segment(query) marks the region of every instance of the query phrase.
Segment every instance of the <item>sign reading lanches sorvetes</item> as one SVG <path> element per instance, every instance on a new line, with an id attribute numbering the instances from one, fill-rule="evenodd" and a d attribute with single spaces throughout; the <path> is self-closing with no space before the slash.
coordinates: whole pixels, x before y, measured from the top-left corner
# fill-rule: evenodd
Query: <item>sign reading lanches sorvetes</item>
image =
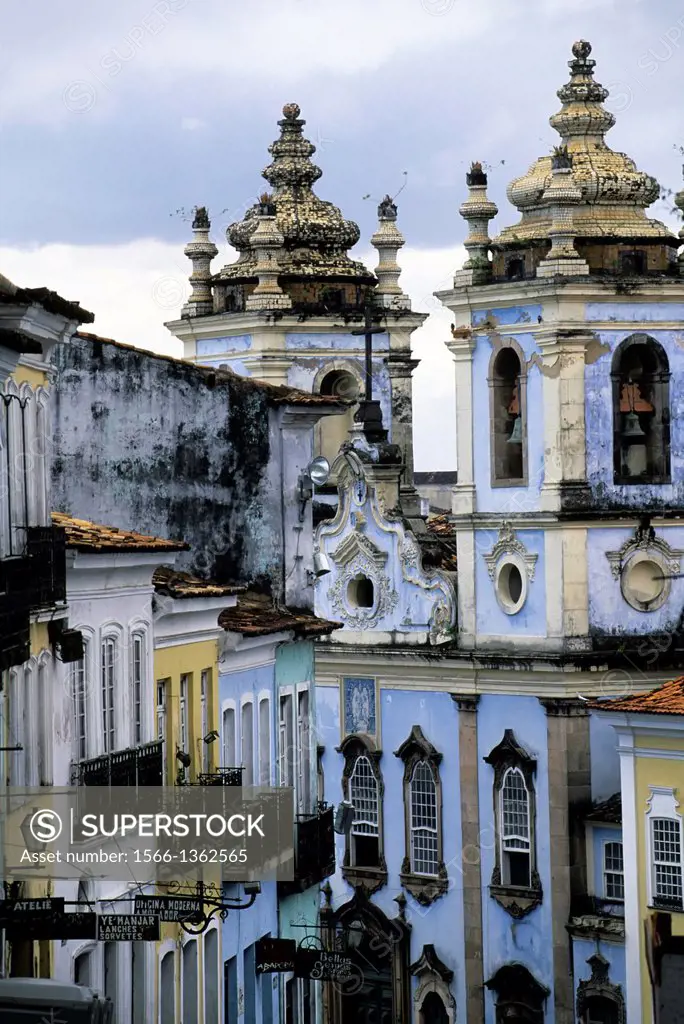
<path id="1" fill-rule="evenodd" d="M 98 915 L 97 922 L 97 941 L 155 941 L 160 939 L 160 921 L 157 915 L 123 914 L 116 914 L 106 915 Z"/>
<path id="2" fill-rule="evenodd" d="M 7 881 L 102 880 L 141 885 L 180 879 L 187 883 L 202 881 L 294 880 L 294 833 L 293 792 L 290 788 L 264 789 L 220 785 L 198 786 L 165 787 L 93 787 L 10 789 L 7 799 L 0 806 L 1 865 Z M 56 907 L 34 908 L 36 913 L 55 911 Z M 188 917 L 197 912 L 190 906 Z"/>

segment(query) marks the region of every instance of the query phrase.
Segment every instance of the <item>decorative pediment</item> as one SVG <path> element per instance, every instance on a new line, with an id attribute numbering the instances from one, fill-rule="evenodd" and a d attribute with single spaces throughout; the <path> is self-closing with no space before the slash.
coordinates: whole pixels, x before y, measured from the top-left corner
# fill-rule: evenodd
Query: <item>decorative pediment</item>
<path id="1" fill-rule="evenodd" d="M 526 569 L 527 577 L 531 583 L 534 579 L 535 568 L 538 557 L 536 553 L 529 552 L 523 543 L 517 539 L 510 523 L 504 522 L 501 527 L 498 538 L 496 542 L 489 553 L 484 555 L 490 579 L 494 580 L 497 564 L 503 555 L 517 555 Z"/>
<path id="2" fill-rule="evenodd" d="M 417 762 L 426 761 L 434 768 L 441 762 L 443 756 L 425 737 L 420 726 L 415 724 L 407 738 L 393 754 L 405 763 L 405 775 L 410 778 L 414 767 Z"/>
<path id="3" fill-rule="evenodd" d="M 621 986 L 609 981 L 609 961 L 597 952 L 585 962 L 590 966 L 592 973 L 590 979 L 580 980 L 577 993 L 577 1009 L 578 1019 L 585 1019 L 588 1002 L 593 999 L 609 1000 L 615 1007 L 617 1024 L 625 1024 L 626 1016 L 626 1009 L 624 997 Z"/>
<path id="4" fill-rule="evenodd" d="M 351 775 L 356 758 L 361 755 L 367 756 L 369 760 L 379 777 L 378 767 L 382 754 L 382 750 L 378 748 L 373 737 L 367 734 L 358 733 L 345 736 L 339 746 L 335 748 L 337 752 L 342 754 L 345 760 L 345 766 L 343 772 L 343 778 L 348 779 Z"/>
<path id="5" fill-rule="evenodd" d="M 549 989 L 538 981 L 523 964 L 514 963 L 502 966 L 490 980 L 485 983 L 486 987 L 497 994 L 497 1008 L 502 1018 L 506 1018 L 506 1010 L 509 1005 L 516 1008 L 518 1012 L 518 1019 L 529 1020 L 530 1024 L 542 1024 L 544 1004 L 550 993 Z M 521 1009 L 528 1016 L 520 1016 Z"/>
<path id="6" fill-rule="evenodd" d="M 454 972 L 443 963 L 436 953 L 433 943 L 424 945 L 419 959 L 408 968 L 411 975 L 422 979 L 426 975 L 437 977 L 448 985 L 452 980 L 454 976 Z"/>
<path id="7" fill-rule="evenodd" d="M 355 531 L 346 537 L 331 554 L 331 558 L 338 567 L 347 566 L 359 557 L 380 569 L 386 564 L 388 557 L 388 552 L 382 550 L 373 543 L 367 536 Z"/>
<path id="8" fill-rule="evenodd" d="M 485 762 L 500 770 L 504 770 L 509 767 L 517 767 L 532 772 L 536 770 L 536 761 L 517 741 L 513 730 L 506 729 L 503 737 L 499 744 L 484 758 Z"/>
<path id="9" fill-rule="evenodd" d="M 635 530 L 634 536 L 626 541 L 618 551 L 606 551 L 606 556 L 609 562 L 613 578 L 619 579 L 626 563 L 637 553 L 644 552 L 653 555 L 656 561 L 661 563 L 667 575 L 674 576 L 680 572 L 680 561 L 684 552 L 680 550 L 673 549 L 664 539 L 657 537 L 653 528 L 641 523 Z"/>

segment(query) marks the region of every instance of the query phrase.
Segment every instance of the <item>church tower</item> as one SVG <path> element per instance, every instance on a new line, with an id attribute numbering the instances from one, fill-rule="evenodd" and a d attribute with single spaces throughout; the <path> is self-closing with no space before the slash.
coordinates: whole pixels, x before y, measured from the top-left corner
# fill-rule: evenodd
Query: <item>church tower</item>
<path id="1" fill-rule="evenodd" d="M 592 657 L 654 632 L 678 630 L 684 598 L 684 582 L 678 577 L 684 532 L 672 517 L 684 511 L 684 440 L 677 374 L 684 370 L 681 333 L 684 310 L 684 278 L 677 254 L 681 242 L 668 227 L 645 214 L 659 195 L 659 184 L 624 154 L 610 149 L 604 138 L 616 119 L 603 105 L 608 91 L 595 80 L 590 43 L 574 43 L 569 82 L 557 92 L 563 106 L 549 121 L 560 135 L 559 145 L 508 186 L 508 198 L 521 214 L 519 222 L 489 239 L 488 223 L 497 211 L 486 195 L 486 176 L 477 163 L 468 174 L 470 197 L 460 210 L 470 226 L 467 263 L 455 276 L 453 290 L 438 294 L 455 319 L 448 345 L 456 361 L 458 477 L 452 509 L 459 534 L 459 645 L 466 649 L 515 647 L 532 652 L 583 652 Z"/>
<path id="2" fill-rule="evenodd" d="M 209 220 L 205 209 L 197 209 L 193 228 L 195 239 L 184 250 L 192 263 L 192 293 L 179 319 L 166 325 L 183 342 L 185 359 L 218 367 L 225 365 L 239 374 L 351 400 L 347 416 L 329 417 L 319 426 L 318 451 L 333 462 L 354 421 L 359 402 L 366 392 L 365 341 L 362 330 L 369 316 L 373 327 L 372 393 L 379 402 L 389 441 L 399 446 L 405 467 L 402 484 L 406 504 L 414 503 L 411 398 L 411 375 L 416 364 L 411 355 L 410 334 L 423 323 L 427 316 L 412 311 L 408 297 L 401 291 L 396 255 L 404 240 L 396 225 L 397 208 L 388 196 L 378 208 L 378 227 L 371 240 L 380 257 L 375 275 L 348 253 L 361 237 L 357 224 L 344 218 L 338 207 L 319 198 L 312 188 L 323 172 L 311 160 L 316 147 L 304 137 L 299 105 L 292 103 L 284 106 L 279 138 L 268 148 L 273 160 L 263 172 L 269 188 L 248 211 L 242 220 L 227 227 L 227 240 L 237 252 L 237 260 L 212 275 L 209 264 L 217 251 L 209 239 Z"/>

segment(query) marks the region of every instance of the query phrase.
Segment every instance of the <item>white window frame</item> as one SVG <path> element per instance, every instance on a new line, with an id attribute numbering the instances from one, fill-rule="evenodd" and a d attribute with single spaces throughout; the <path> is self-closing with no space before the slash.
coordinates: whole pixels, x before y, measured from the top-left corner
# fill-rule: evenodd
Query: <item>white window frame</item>
<path id="1" fill-rule="evenodd" d="M 71 662 L 68 667 L 69 675 L 69 688 L 72 712 L 71 718 L 73 725 L 73 761 L 77 763 L 88 758 L 89 749 L 88 745 L 89 727 L 88 692 L 88 660 L 91 644 L 91 639 L 84 636 L 83 651 L 83 657 L 77 661 Z"/>
<path id="2" fill-rule="evenodd" d="M 238 767 L 237 744 L 237 715 L 236 702 L 233 700 L 223 700 L 221 707 L 221 758 L 220 767 Z M 232 712 L 232 725 L 230 738 L 226 734 L 226 712 Z M 227 742 L 229 738 L 231 742 Z"/>
<path id="3" fill-rule="evenodd" d="M 131 746 L 139 746 L 145 743 L 147 734 L 146 727 L 146 711 L 145 706 L 146 698 L 147 662 L 147 637 L 145 631 L 141 628 L 135 628 L 130 634 L 130 679 L 131 725 Z M 139 658 L 135 651 L 139 645 Z M 139 678 L 137 673 L 139 669 Z"/>
<path id="4" fill-rule="evenodd" d="M 190 746 L 191 742 L 190 727 L 190 719 L 192 704 L 191 694 L 192 678 L 192 673 L 181 673 L 179 681 L 179 708 L 178 741 L 179 749 L 191 756 Z M 189 767 L 181 766 L 182 776 L 185 782 L 189 781 Z"/>
<path id="5" fill-rule="evenodd" d="M 278 786 L 295 788 L 296 780 L 295 725 L 295 698 L 293 688 L 280 690 L 278 697 Z M 289 714 L 283 714 L 285 709 L 289 709 Z"/>
<path id="6" fill-rule="evenodd" d="M 428 761 L 424 759 L 419 761 L 414 765 L 409 784 L 410 847 L 410 867 L 411 873 L 422 877 L 437 877 L 438 873 L 440 856 L 439 851 L 439 822 L 438 791 L 434 770 Z M 416 773 L 421 768 L 426 769 L 430 777 L 434 803 L 433 825 L 414 825 L 414 784 Z M 434 871 L 426 872 L 417 870 L 416 865 L 415 839 L 417 835 L 434 836 Z"/>
<path id="7" fill-rule="evenodd" d="M 614 839 L 604 839 L 602 843 L 602 866 L 603 888 L 603 898 L 612 902 L 624 902 L 625 877 L 624 868 L 624 845 L 621 839 L 616 838 Z M 611 846 L 619 846 L 621 851 L 621 857 L 623 866 L 621 871 L 617 871 L 613 868 L 608 868 L 607 863 L 608 848 Z M 616 897 L 608 894 L 608 882 L 609 876 L 621 878 L 623 897 Z"/>
<path id="8" fill-rule="evenodd" d="M 24 730 L 24 671 L 23 666 L 17 666 L 10 669 L 8 687 L 9 701 L 8 745 L 12 747 L 23 746 L 22 737 Z M 20 787 L 25 785 L 24 756 L 24 750 L 12 750 L 10 754 L 10 782 L 12 786 Z"/>
<path id="9" fill-rule="evenodd" d="M 676 790 L 672 788 L 649 786 L 650 794 L 647 801 L 646 820 L 646 849 L 648 853 L 647 887 L 648 895 L 648 905 L 654 908 L 654 900 L 658 898 L 656 892 L 656 863 L 654 857 L 653 828 L 654 821 L 660 819 L 669 819 L 679 824 L 679 847 L 680 855 L 679 864 L 680 884 L 684 893 L 684 834 L 682 816 L 678 811 L 679 803 L 676 797 Z"/>
<path id="10" fill-rule="evenodd" d="M 100 713 L 99 734 L 101 742 L 101 753 L 110 754 L 118 749 L 119 730 L 117 716 L 118 681 L 121 673 L 117 671 L 117 663 L 120 657 L 121 635 L 117 632 L 109 631 L 103 633 L 100 640 L 99 677 Z M 110 678 L 105 678 L 106 671 L 109 675 L 109 666 L 105 664 L 106 651 L 112 650 Z"/>
<path id="11" fill-rule="evenodd" d="M 298 813 L 303 814 L 312 813 L 312 779 L 311 746 L 312 733 L 311 724 L 311 690 L 308 684 L 297 686 L 296 729 L 295 751 L 296 765 L 295 779 L 296 783 L 296 804 Z M 303 703 L 305 707 L 305 716 L 302 712 Z"/>
<path id="12" fill-rule="evenodd" d="M 200 675 L 200 711 L 202 752 L 201 759 L 202 764 L 201 769 L 203 773 L 208 773 L 210 766 L 210 746 L 205 740 L 209 733 L 210 729 L 210 720 L 209 716 L 211 691 L 211 669 L 207 668 L 201 670 Z"/>
<path id="13" fill-rule="evenodd" d="M 50 653 L 46 649 L 38 656 L 35 685 L 38 703 L 37 713 L 38 735 L 38 745 L 36 761 L 36 769 L 38 777 L 38 784 L 42 786 L 51 786 L 53 774 L 53 697 L 54 687 L 52 677 L 53 665 Z"/>
<path id="14" fill-rule="evenodd" d="M 271 723 L 271 694 L 267 691 L 261 691 L 258 696 L 257 707 L 258 757 L 259 774 L 257 783 L 261 786 L 270 786 L 272 770 L 271 737 L 272 732 Z"/>
<path id="15" fill-rule="evenodd" d="M 240 707 L 239 729 L 240 743 L 240 762 L 243 768 L 242 781 L 244 786 L 253 786 L 255 778 L 255 729 L 254 700 L 251 694 L 250 696 L 241 698 Z M 245 744 L 245 726 L 246 716 L 249 722 L 249 744 Z"/>
<path id="16" fill-rule="evenodd" d="M 499 796 L 499 829 L 502 884 L 508 887 L 519 888 L 510 882 L 510 873 L 508 861 L 506 855 L 511 853 L 516 854 L 525 853 L 528 858 L 529 879 L 526 886 L 521 887 L 526 888 L 531 887 L 532 867 L 532 822 L 530 794 L 523 771 L 517 765 L 506 768 L 501 782 Z M 519 776 L 526 795 L 527 813 L 527 836 L 516 834 L 512 832 L 507 833 L 505 828 L 506 798 L 505 794 L 507 779 L 513 775 Z M 517 847 L 514 843 L 523 843 Z"/>

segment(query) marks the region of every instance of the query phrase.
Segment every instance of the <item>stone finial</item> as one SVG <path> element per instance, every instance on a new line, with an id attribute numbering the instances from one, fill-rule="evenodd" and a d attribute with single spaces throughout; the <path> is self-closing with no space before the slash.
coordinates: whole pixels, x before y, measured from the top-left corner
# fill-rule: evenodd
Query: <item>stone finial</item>
<path id="1" fill-rule="evenodd" d="M 211 287 L 211 262 L 219 250 L 209 238 L 210 221 L 206 207 L 196 207 L 194 213 L 192 227 L 194 239 L 185 246 L 184 253 L 192 262 L 192 272 L 189 279 L 192 290 L 187 302 L 182 308 L 181 317 L 191 317 L 211 314 L 213 310 L 213 299 Z"/>
<path id="2" fill-rule="evenodd" d="M 468 257 L 461 272 L 456 275 L 455 286 L 470 283 L 483 283 L 491 279 L 491 265 L 489 259 L 489 249 L 491 242 L 488 231 L 489 222 L 499 213 L 496 204 L 487 197 L 488 179 L 481 162 L 473 162 L 466 176 L 466 181 L 469 191 L 468 199 L 460 206 L 459 213 L 467 221 L 469 232 L 464 242 Z"/>
<path id="3" fill-rule="evenodd" d="M 551 178 L 542 197 L 542 205 L 549 208 L 551 216 L 551 226 L 549 230 L 551 248 L 536 270 L 539 278 L 559 275 L 580 276 L 589 274 L 588 264 L 581 258 L 574 245 L 573 208 L 581 202 L 582 194 L 573 177 L 571 157 L 566 146 L 560 146 L 553 149 Z"/>
<path id="4" fill-rule="evenodd" d="M 396 225 L 397 207 L 391 197 L 387 194 L 378 206 L 378 226 L 370 241 L 379 253 L 379 261 L 375 273 L 378 283 L 375 293 L 377 303 L 385 308 L 410 309 L 410 298 L 402 290 L 398 283 L 401 269 L 397 262 L 397 253 L 406 241 Z"/>
<path id="5" fill-rule="evenodd" d="M 256 255 L 255 274 L 258 278 L 258 283 L 246 301 L 245 306 L 248 311 L 280 309 L 290 309 L 292 304 L 290 297 L 283 291 L 278 282 L 280 267 L 280 257 L 283 251 L 284 239 L 276 224 L 276 210 L 272 196 L 265 192 L 259 199 L 256 227 L 251 235 L 250 244 Z"/>
<path id="6" fill-rule="evenodd" d="M 674 201 L 675 205 L 680 211 L 684 219 L 684 188 L 675 195 Z M 678 259 L 680 270 L 680 274 L 684 277 L 684 249 L 680 253 Z M 679 232 L 679 238 L 684 246 L 684 225 Z M 684 177 L 684 165 L 682 171 Z"/>

